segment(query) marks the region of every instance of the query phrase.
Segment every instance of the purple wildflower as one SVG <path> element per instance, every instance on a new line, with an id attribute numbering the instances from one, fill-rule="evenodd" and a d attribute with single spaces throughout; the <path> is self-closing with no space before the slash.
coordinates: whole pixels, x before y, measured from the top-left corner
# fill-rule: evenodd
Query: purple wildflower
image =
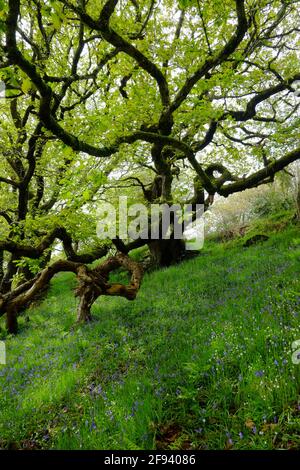
<path id="1" fill-rule="evenodd" d="M 93 420 L 90 427 L 91 432 L 92 430 L 96 430 L 97 428 L 97 426 L 94 420 Z"/>
<path id="2" fill-rule="evenodd" d="M 258 377 L 262 377 L 264 375 L 264 371 L 262 370 L 257 370 L 259 371 L 255 371 L 255 376 Z"/>

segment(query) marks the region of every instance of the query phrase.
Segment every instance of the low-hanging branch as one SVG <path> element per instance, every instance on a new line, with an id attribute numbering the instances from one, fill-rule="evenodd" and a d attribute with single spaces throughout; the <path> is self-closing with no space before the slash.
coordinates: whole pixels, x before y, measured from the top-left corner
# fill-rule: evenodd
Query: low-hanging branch
<path id="1" fill-rule="evenodd" d="M 100 245 L 95 247 L 88 252 L 79 254 L 75 252 L 72 244 L 73 241 L 71 236 L 64 227 L 56 227 L 48 234 L 44 236 L 36 246 L 14 241 L 13 239 L 0 240 L 0 250 L 6 251 L 14 254 L 20 257 L 28 257 L 32 259 L 39 259 L 54 242 L 57 239 L 61 241 L 67 258 L 70 261 L 82 263 L 90 263 L 106 255 L 108 251 L 108 246 L 104 245 Z"/>
<path id="2" fill-rule="evenodd" d="M 237 179 L 233 183 L 227 184 L 222 184 L 222 186 L 218 188 L 218 194 L 226 197 L 231 194 L 248 189 L 253 188 L 265 183 L 273 180 L 276 173 L 282 170 L 287 166 L 300 158 L 300 146 L 292 151 L 284 155 L 280 158 L 269 163 L 263 168 L 253 173 L 246 177 Z"/>
<path id="3" fill-rule="evenodd" d="M 77 276 L 78 284 L 75 294 L 80 299 L 77 314 L 77 322 L 86 322 L 91 320 L 91 309 L 92 305 L 99 296 L 103 295 L 124 297 L 129 300 L 134 300 L 140 287 L 143 276 L 143 269 L 141 265 L 129 258 L 126 254 L 118 252 L 116 255 L 105 260 L 94 268 L 90 268 L 84 264 L 66 260 L 59 260 L 44 269 L 33 279 L 23 284 L 14 290 L 4 295 L 0 296 L 0 316 L 6 315 L 6 320 L 7 328 L 10 333 L 16 333 L 18 326 L 17 319 L 19 312 L 25 309 L 35 298 L 35 296 L 48 287 L 51 280 L 57 273 L 64 272 L 72 272 Z M 111 283 L 109 280 L 109 273 L 121 267 L 132 275 L 128 285 L 117 283 Z"/>

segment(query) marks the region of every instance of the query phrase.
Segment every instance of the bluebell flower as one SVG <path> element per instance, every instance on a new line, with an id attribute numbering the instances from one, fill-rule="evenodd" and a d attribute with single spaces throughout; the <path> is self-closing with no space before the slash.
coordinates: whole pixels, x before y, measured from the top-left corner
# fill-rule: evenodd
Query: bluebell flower
<path id="1" fill-rule="evenodd" d="M 91 432 L 92 430 L 96 430 L 97 428 L 97 426 L 94 420 L 93 420 L 90 427 Z"/>
<path id="2" fill-rule="evenodd" d="M 257 370 L 259 371 L 255 371 L 255 376 L 260 377 L 262 377 L 264 375 L 264 371 L 262 370 Z"/>

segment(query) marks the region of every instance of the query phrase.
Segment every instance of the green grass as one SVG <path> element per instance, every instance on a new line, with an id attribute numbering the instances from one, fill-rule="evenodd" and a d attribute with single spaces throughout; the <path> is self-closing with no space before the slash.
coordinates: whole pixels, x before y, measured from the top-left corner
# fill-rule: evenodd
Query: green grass
<path id="1" fill-rule="evenodd" d="M 244 249 L 237 245 L 224 245 L 208 242 L 199 257 L 168 269 L 147 274 L 137 299 L 132 303 L 120 298 L 99 298 L 93 309 L 94 321 L 88 325 L 74 328 L 76 301 L 73 296 L 74 278 L 67 274 L 61 275 L 54 280 L 48 297 L 42 304 L 28 311 L 30 322 L 25 316 L 20 319 L 20 333 L 15 337 L 0 333 L 6 341 L 8 364 L 0 367 L 0 448 L 106 449 L 225 449 L 245 449 L 300 448 L 300 366 L 291 362 L 291 343 L 300 338 L 300 241 L 299 228 L 290 225 L 284 232 L 274 233 L 267 242 Z"/>

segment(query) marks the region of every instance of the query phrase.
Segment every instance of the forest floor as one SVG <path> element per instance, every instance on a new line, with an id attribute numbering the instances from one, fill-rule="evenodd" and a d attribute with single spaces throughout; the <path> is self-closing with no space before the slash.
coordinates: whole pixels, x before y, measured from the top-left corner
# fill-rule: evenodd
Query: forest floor
<path id="1" fill-rule="evenodd" d="M 39 305 L 29 310 L 20 318 L 20 333 L 16 336 L 7 336 L 2 327 L 0 339 L 5 340 L 7 351 L 7 365 L 0 365 L 0 448 L 23 449 L 192 449 L 300 449 L 300 365 L 292 362 L 291 342 L 300 339 L 300 227 L 289 223 L 282 232 L 277 230 L 280 225 L 272 222 L 268 241 L 244 248 L 240 239 L 225 243 L 207 242 L 199 256 L 176 266 L 147 274 L 137 298 L 133 303 L 121 298 L 101 297 L 93 307 L 93 323 L 74 328 L 76 301 L 73 294 L 74 280 L 71 275 L 60 275 L 53 282 L 47 298 Z"/>

